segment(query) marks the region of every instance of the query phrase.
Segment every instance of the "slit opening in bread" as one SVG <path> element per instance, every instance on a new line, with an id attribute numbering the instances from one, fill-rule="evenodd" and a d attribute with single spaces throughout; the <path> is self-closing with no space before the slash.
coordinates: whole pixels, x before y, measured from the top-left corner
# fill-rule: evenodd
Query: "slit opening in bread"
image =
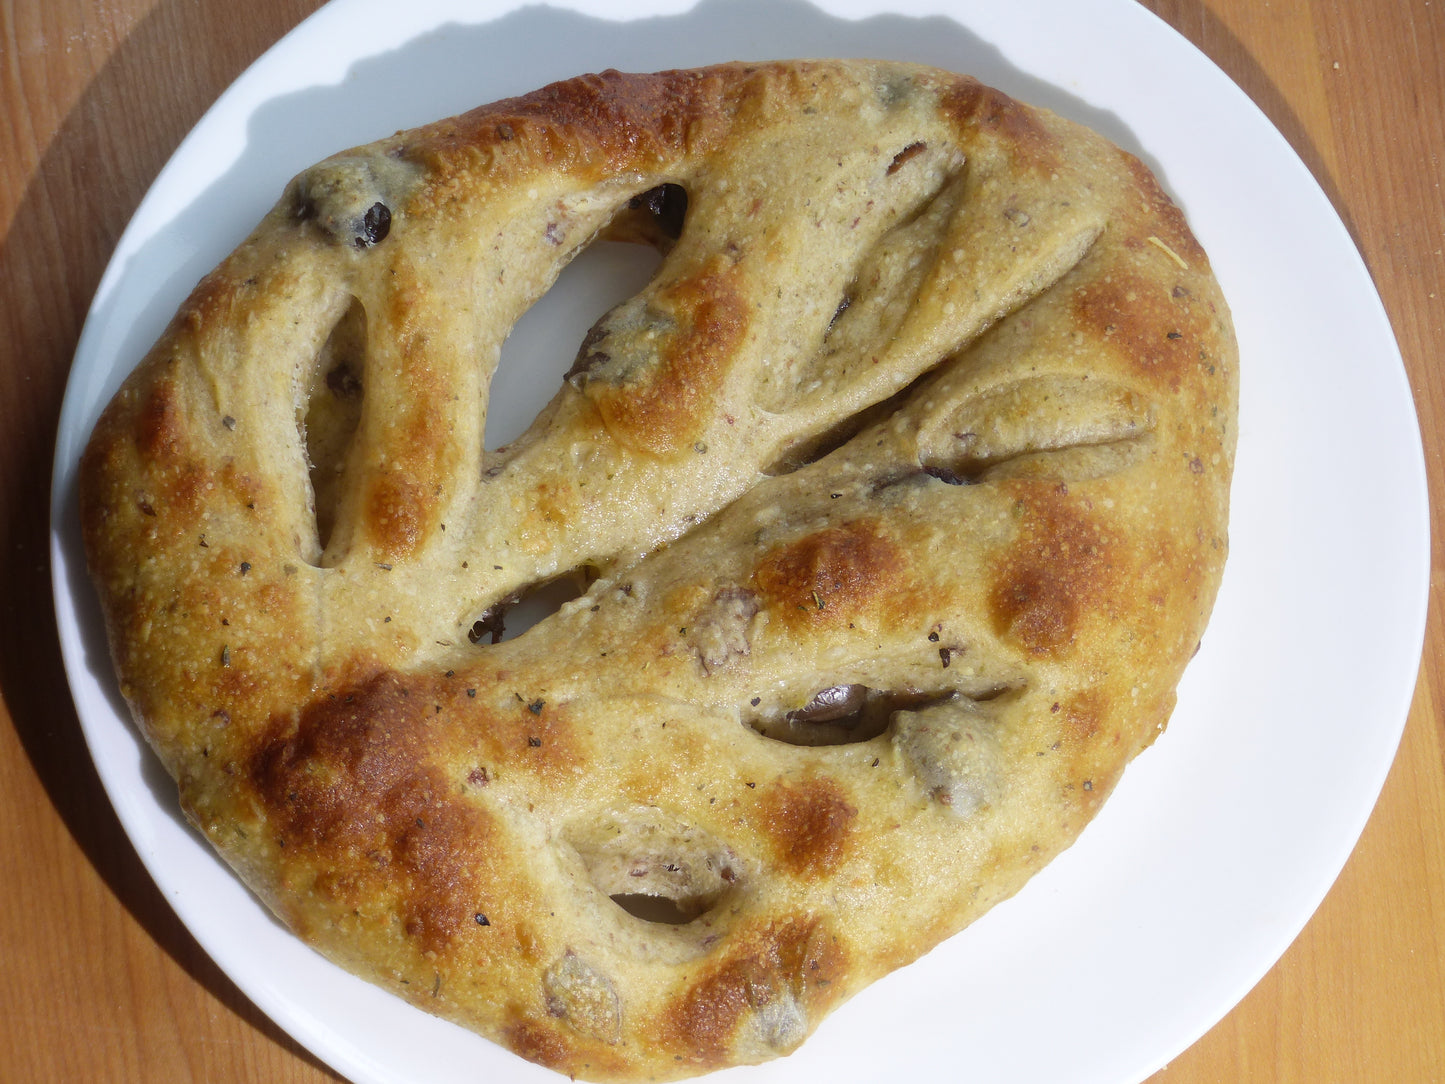
<path id="1" fill-rule="evenodd" d="M 685 223 L 689 200 L 687 191 L 680 183 L 664 182 L 632 197 L 604 231 L 602 235 L 605 239 L 647 245 L 665 255 L 681 237 Z"/>
<path id="2" fill-rule="evenodd" d="M 763 736 L 790 744 L 805 746 L 839 745 L 866 742 L 884 733 L 894 713 L 903 710 L 916 710 L 945 701 L 956 695 L 952 690 L 925 691 L 909 688 L 891 690 L 870 688 L 860 682 L 827 686 L 817 690 L 802 704 L 791 707 L 784 703 L 752 703 L 743 717 L 746 724 Z"/>
<path id="3" fill-rule="evenodd" d="M 367 342 L 366 312 L 359 300 L 353 298 L 325 341 L 314 364 L 301 423 L 305 443 L 319 552 L 325 553 L 335 524 L 349 453 L 360 422 L 364 398 L 365 361 Z"/>
<path id="4" fill-rule="evenodd" d="M 640 893 L 617 893 L 608 897 L 629 915 L 650 923 L 669 925 L 685 925 L 709 908 L 712 904 L 698 899 L 677 900 L 669 897 Z"/>
<path id="5" fill-rule="evenodd" d="M 1149 448 L 1155 423 L 1153 405 L 1143 396 L 1122 386 L 1085 377 L 1047 376 L 1030 377 L 971 396 L 947 417 L 928 427 L 920 442 L 920 467 L 932 477 L 953 485 L 971 484 L 1003 477 L 1028 476 L 1081 480 L 1104 476 L 1126 468 Z"/>
<path id="6" fill-rule="evenodd" d="M 590 243 L 562 271 L 546 292 L 516 322 L 502 346 L 498 363 L 490 381 L 484 445 L 488 452 L 505 452 L 528 428 L 549 403 L 595 323 L 613 308 L 642 291 L 654 276 L 662 260 L 662 252 L 649 245 L 604 238 Z"/>
<path id="7" fill-rule="evenodd" d="M 596 570 L 586 565 L 561 575 L 537 582 L 495 602 L 479 614 L 468 631 L 468 640 L 474 644 L 493 644 L 516 638 L 557 612 L 564 606 L 584 595 L 597 576 Z"/>
<path id="8" fill-rule="evenodd" d="M 740 863 L 729 847 L 706 830 L 655 807 L 643 806 L 610 812 L 565 831 L 564 836 L 579 855 L 594 886 L 631 917 L 655 924 L 684 925 L 714 909 L 741 880 Z"/>
<path id="9" fill-rule="evenodd" d="M 821 460 L 845 446 L 864 430 L 890 419 L 905 407 L 916 391 L 932 377 L 937 369 L 935 365 L 920 374 L 904 387 L 886 398 L 836 422 L 823 431 L 801 440 L 789 447 L 760 473 L 766 476 L 776 477 L 792 473 Z"/>
<path id="10" fill-rule="evenodd" d="M 527 397 L 526 408 L 489 413 L 484 447 L 491 452 L 506 453 L 510 444 L 528 439 L 545 426 L 546 408 L 557 385 L 536 379 L 538 359 L 572 359 L 561 380 L 573 383 L 609 355 L 594 348 L 605 335 L 608 318 L 641 295 L 656 278 L 664 260 L 680 240 L 689 204 L 688 191 L 680 184 L 666 181 L 617 202 L 614 194 L 606 199 L 614 205 L 609 218 L 575 249 L 551 286 L 522 315 L 508 333 L 489 390 L 490 403 L 506 402 L 521 388 Z M 589 199 L 605 198 L 596 192 Z"/>

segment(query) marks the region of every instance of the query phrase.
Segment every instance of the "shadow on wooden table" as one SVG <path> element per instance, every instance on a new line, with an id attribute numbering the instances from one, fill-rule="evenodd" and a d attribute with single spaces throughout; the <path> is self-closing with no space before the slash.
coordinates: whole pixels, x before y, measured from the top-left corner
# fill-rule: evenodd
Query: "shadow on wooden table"
<path id="1" fill-rule="evenodd" d="M 0 593 L 6 618 L 0 628 L 0 691 L 31 765 L 75 841 L 118 900 L 171 958 L 233 1013 L 295 1055 L 324 1068 L 253 1006 L 213 963 L 182 925 L 135 855 L 100 784 L 76 718 L 59 653 L 49 575 L 48 503 L 56 424 L 70 363 L 87 306 L 116 241 L 154 175 L 206 105 L 259 53 L 316 5 L 313 0 L 267 5 L 269 20 L 227 5 L 161 0 L 127 37 L 77 100 L 47 148 L 0 247 L 0 342 L 10 356 L 0 368 L 0 416 L 4 417 L 7 458 L 0 465 Z M 211 54 L 188 51 L 184 43 L 225 43 Z M 176 93 L 163 94 L 154 74 L 164 70 Z"/>

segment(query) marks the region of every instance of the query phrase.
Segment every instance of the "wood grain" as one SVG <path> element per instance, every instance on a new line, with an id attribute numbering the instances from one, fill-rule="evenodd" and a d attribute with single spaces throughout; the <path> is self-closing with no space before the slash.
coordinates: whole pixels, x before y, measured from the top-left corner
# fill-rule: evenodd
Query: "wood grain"
<path id="1" fill-rule="evenodd" d="M 50 461 L 61 394 L 86 307 L 120 233 L 153 178 L 190 126 L 248 64 L 318 5 L 311 0 L 0 0 L 0 552 L 0 867 L 7 881 L 0 922 L 0 1040 L 5 1078 L 20 1081 L 322 1081 L 338 1079 L 261 1015 L 210 962 L 173 915 L 125 839 L 86 753 L 61 669 L 49 594 L 46 515 Z M 1445 161 L 1445 0 L 1146 0 L 1149 7 L 1202 49 L 1251 96 L 1289 140 L 1341 214 L 1375 279 L 1404 355 L 1425 439 L 1433 511 L 1445 507 Z M 1157 1084 L 1233 1081 L 1445 1082 L 1445 622 L 1442 541 L 1434 539 L 1428 633 L 1419 684 L 1400 751 L 1372 819 L 1343 874 L 1296 944 L 1232 1013 L 1152 1080 Z"/>

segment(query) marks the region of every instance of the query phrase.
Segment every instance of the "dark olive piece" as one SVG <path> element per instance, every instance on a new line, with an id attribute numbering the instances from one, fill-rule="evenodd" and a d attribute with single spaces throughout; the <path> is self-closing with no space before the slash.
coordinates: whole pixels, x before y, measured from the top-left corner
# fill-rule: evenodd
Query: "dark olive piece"
<path id="1" fill-rule="evenodd" d="M 480 643 L 489 637 L 491 644 L 499 643 L 502 639 L 505 631 L 504 618 L 508 600 L 504 600 L 486 609 L 468 632 L 469 641 L 474 644 Z"/>
<path id="2" fill-rule="evenodd" d="M 634 209 L 644 209 L 656 218 L 658 226 L 664 235 L 675 241 L 681 236 L 688 203 L 687 192 L 681 185 L 666 183 L 648 190 L 632 198 L 628 206 Z"/>
<path id="3" fill-rule="evenodd" d="M 841 721 L 860 710 L 867 696 L 867 687 L 861 684 L 849 684 L 830 687 L 817 692 L 804 707 L 787 713 L 787 721 L 816 723 Z"/>
<path id="4" fill-rule="evenodd" d="M 965 485 L 972 484 L 970 479 L 965 476 L 960 475 L 947 468 L 934 465 L 924 465 L 923 470 L 927 475 L 950 485 Z"/>
<path id="5" fill-rule="evenodd" d="M 361 233 L 354 242 L 358 248 L 366 248 L 378 243 L 386 238 L 390 229 L 392 216 L 388 207 L 383 202 L 376 202 L 366 212 L 363 219 Z"/>

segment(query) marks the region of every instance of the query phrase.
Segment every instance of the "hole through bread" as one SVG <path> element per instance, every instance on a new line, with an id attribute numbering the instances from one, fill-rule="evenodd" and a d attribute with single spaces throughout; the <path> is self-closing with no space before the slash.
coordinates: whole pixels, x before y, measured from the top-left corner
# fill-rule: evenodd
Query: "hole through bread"
<path id="1" fill-rule="evenodd" d="M 620 893 L 611 895 L 610 899 L 630 915 L 648 922 L 670 925 L 685 925 L 710 907 L 712 901 L 693 899 L 682 901 L 663 896 L 656 896 L 643 893 Z"/>
<path id="2" fill-rule="evenodd" d="M 312 370 L 301 425 L 305 442 L 319 551 L 325 552 L 335 524 L 348 457 L 361 418 L 364 396 L 364 371 L 367 341 L 366 314 L 361 302 L 354 297 L 322 346 Z"/>
<path id="3" fill-rule="evenodd" d="M 561 273 L 548 291 L 517 321 L 501 349 L 499 363 L 491 381 L 483 445 L 489 451 L 500 451 L 522 434 L 554 396 L 588 331 L 600 316 L 641 291 L 652 278 L 661 261 L 661 253 L 647 244 L 602 240 L 590 244 Z"/>
<path id="4" fill-rule="evenodd" d="M 596 575 L 595 570 L 583 566 L 557 577 L 542 581 L 495 602 L 475 619 L 468 633 L 468 640 L 474 644 L 492 644 L 514 639 L 557 612 L 564 606 L 585 594 Z"/>
<path id="5" fill-rule="evenodd" d="M 947 701 L 957 694 L 952 690 L 923 691 L 915 689 L 879 690 L 857 682 L 820 687 L 801 703 L 790 705 L 786 702 L 751 702 L 743 717 L 748 726 L 767 738 L 795 745 L 815 747 L 866 742 L 882 734 L 896 711 L 916 711 Z"/>
<path id="6" fill-rule="evenodd" d="M 604 814 L 587 823 L 574 826 L 562 834 L 580 856 L 593 885 L 629 916 L 655 924 L 684 925 L 712 910 L 741 879 L 740 863 L 733 851 L 705 829 L 683 821 L 656 807 L 639 807 Z"/>
<path id="7" fill-rule="evenodd" d="M 669 251 L 682 234 L 689 202 L 686 189 L 675 183 L 663 183 L 632 197 L 623 211 L 616 216 L 605 232 L 608 239 L 649 245 L 662 253 Z"/>

